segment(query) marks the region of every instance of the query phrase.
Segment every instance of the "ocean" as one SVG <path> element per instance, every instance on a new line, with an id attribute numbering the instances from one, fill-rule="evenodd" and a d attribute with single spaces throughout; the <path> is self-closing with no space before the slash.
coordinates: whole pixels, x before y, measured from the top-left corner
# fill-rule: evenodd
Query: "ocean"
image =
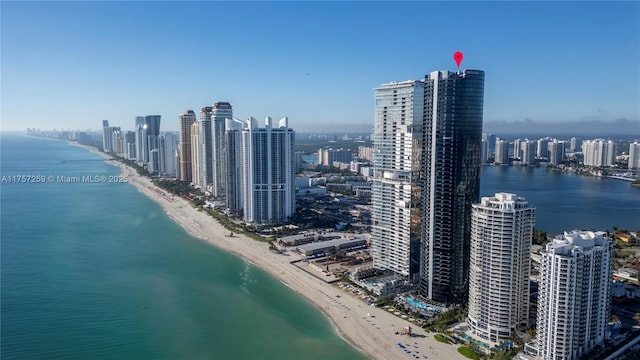
<path id="1" fill-rule="evenodd" d="M 160 207 L 127 183 L 11 183 L 6 179 L 1 185 L 1 282 L 1 359 L 353 359 L 365 358 L 337 335 L 332 325 L 319 310 L 274 278 L 240 258 L 222 251 L 193 237 L 168 218 Z M 101 157 L 62 141 L 1 133 L 1 176 L 25 175 L 50 176 L 114 176 L 119 169 L 100 161 Z"/>
<path id="2" fill-rule="evenodd" d="M 126 183 L 13 183 L 5 181 L 0 186 L 0 227 L 1 355 L 3 359 L 303 359 L 365 359 L 362 355 L 342 340 L 319 310 L 271 276 L 241 259 L 194 238 L 167 217 L 160 207 Z M 542 168 L 498 167 L 488 166 L 482 168 L 481 197 L 498 192 L 514 192 L 525 197 L 536 210 L 536 227 L 554 233 L 575 229 L 640 228 L 640 188 L 630 186 L 628 182 L 558 173 Z M 115 176 L 119 169 L 100 161 L 102 157 L 61 141 L 1 132 L 0 176 L 26 175 L 82 177 Z"/>

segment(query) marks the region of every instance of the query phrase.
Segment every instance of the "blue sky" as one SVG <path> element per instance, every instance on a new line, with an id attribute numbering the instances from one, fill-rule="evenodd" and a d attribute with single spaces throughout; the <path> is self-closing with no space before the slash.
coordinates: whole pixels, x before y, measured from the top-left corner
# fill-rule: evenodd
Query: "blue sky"
<path id="1" fill-rule="evenodd" d="M 198 2 L 1 2 L 1 130 L 23 130 L 27 127 L 77 129 L 100 128 L 102 118 L 124 129 L 132 129 L 136 115 L 161 114 L 163 130 L 177 130 L 178 114 L 220 101 L 230 101 L 239 119 L 289 116 L 290 126 L 299 131 L 360 128 L 373 125 L 373 88 L 387 82 L 417 79 L 434 70 L 457 70 L 451 54 L 461 50 L 465 56 L 461 68 L 486 70 L 484 128 L 503 124 L 540 126 L 546 124 L 615 121 L 637 132 L 640 116 L 640 2 Z"/>

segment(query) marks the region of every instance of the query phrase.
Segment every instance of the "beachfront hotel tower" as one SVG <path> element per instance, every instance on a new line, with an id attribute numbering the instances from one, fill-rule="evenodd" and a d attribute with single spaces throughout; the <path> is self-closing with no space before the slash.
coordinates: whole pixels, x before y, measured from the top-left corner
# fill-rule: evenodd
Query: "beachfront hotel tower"
<path id="1" fill-rule="evenodd" d="M 225 143 L 226 119 L 233 119 L 232 107 L 230 103 L 226 102 L 215 102 L 212 108 L 211 116 L 212 146 L 212 167 L 213 171 L 212 178 L 212 194 L 216 197 L 221 197 L 225 196 L 226 176 L 226 167 L 225 162 L 226 156 L 225 151 Z"/>
<path id="2" fill-rule="evenodd" d="M 547 244 L 545 249 L 541 254 L 542 258 L 539 287 L 536 339 L 532 346 L 528 344 L 524 351 L 536 350 L 539 359 L 578 359 L 605 340 L 605 332 L 610 316 L 610 290 L 612 273 L 613 243 L 610 239 L 603 236 L 604 232 L 574 231 L 559 236 Z"/>
<path id="3" fill-rule="evenodd" d="M 295 163 L 294 154 L 295 134 L 293 130 L 288 127 L 288 121 L 286 117 L 280 120 L 277 127 L 273 126 L 271 117 L 266 117 L 264 127 L 260 127 L 256 119 L 251 117 L 247 122 L 247 126 L 242 131 L 242 167 L 244 221 L 248 223 L 267 224 L 286 222 L 295 211 Z"/>
<path id="4" fill-rule="evenodd" d="M 191 182 L 192 178 L 191 133 L 191 125 L 196 122 L 196 117 L 193 110 L 188 110 L 179 116 L 179 170 L 180 180 Z"/>
<path id="5" fill-rule="evenodd" d="M 424 104 L 422 168 L 422 230 L 420 246 L 420 292 L 426 297 L 435 301 L 461 303 L 467 300 L 468 287 L 472 204 L 479 202 L 481 147 L 485 72 L 478 70 L 465 70 L 460 72 L 434 71 L 424 78 Z"/>
<path id="6" fill-rule="evenodd" d="M 527 329 L 529 314 L 529 295 L 530 251 L 534 225 L 535 209 L 529 206 L 525 199 L 509 193 L 497 193 L 492 197 L 483 197 L 479 204 L 474 204 L 472 209 L 468 315 L 467 321 L 472 332 L 482 338 L 495 342 L 507 340 L 518 330 Z"/>
<path id="7" fill-rule="evenodd" d="M 416 282 L 418 282 L 420 238 L 421 232 L 422 180 L 420 176 L 423 133 L 424 102 L 424 83 L 421 79 L 414 81 L 392 82 L 375 89 L 375 119 L 373 137 L 372 165 L 373 163 L 371 253 L 374 268 L 391 270 Z"/>

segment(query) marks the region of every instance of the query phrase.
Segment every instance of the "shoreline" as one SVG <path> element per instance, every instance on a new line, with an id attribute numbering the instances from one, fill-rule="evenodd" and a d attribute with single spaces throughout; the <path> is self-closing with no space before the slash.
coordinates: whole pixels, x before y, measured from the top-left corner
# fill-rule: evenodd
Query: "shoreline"
<path id="1" fill-rule="evenodd" d="M 303 257 L 290 251 L 280 254 L 269 252 L 267 242 L 260 242 L 241 234 L 236 234 L 232 237 L 224 236 L 229 232 L 215 219 L 205 212 L 199 211 L 188 201 L 180 197 L 171 195 L 153 185 L 149 178 L 138 175 L 134 169 L 116 160 L 109 160 L 109 156 L 90 146 L 69 142 L 70 145 L 81 147 L 106 159 L 108 164 L 118 167 L 122 175 L 145 196 L 160 205 L 169 219 L 181 226 L 189 234 L 218 248 L 241 258 L 269 274 L 317 308 L 328 320 L 331 326 L 338 336 L 366 357 L 373 359 L 395 359 L 407 356 L 396 344 L 411 344 L 411 348 L 423 355 L 435 358 L 466 359 L 456 351 L 457 346 L 440 343 L 422 329 L 380 308 L 368 306 L 363 300 L 333 285 L 326 283 L 290 263 Z M 394 334 L 408 325 L 417 332 L 412 337 Z"/>

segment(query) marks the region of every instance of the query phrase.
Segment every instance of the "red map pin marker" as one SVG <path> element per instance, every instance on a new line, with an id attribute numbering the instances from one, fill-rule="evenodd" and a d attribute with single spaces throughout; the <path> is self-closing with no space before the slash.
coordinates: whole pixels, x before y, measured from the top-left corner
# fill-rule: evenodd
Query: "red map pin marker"
<path id="1" fill-rule="evenodd" d="M 460 63 L 462 62 L 463 58 L 464 57 L 462 52 L 458 51 L 453 54 L 453 57 L 456 63 L 458 68 L 460 67 Z"/>

